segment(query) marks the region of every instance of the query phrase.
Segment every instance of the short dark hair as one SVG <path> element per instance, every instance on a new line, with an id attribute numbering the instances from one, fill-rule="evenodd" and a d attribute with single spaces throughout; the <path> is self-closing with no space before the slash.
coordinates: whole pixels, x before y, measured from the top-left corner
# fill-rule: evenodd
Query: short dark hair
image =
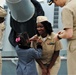
<path id="1" fill-rule="evenodd" d="M 49 34 L 50 35 L 53 31 L 51 23 L 47 21 L 44 21 L 40 23 L 44 26 L 44 27 L 48 35 Z M 40 35 L 37 30 L 37 35 L 40 36 Z"/>

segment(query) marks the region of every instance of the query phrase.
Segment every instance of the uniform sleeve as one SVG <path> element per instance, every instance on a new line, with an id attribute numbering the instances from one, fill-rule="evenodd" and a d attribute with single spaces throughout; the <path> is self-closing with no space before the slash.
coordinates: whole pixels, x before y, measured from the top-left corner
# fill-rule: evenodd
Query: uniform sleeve
<path id="1" fill-rule="evenodd" d="M 60 41 L 57 41 L 55 45 L 55 51 L 61 50 L 62 49 L 62 45 Z"/>
<path id="2" fill-rule="evenodd" d="M 73 28 L 73 14 L 71 10 L 67 8 L 63 8 L 62 13 L 62 21 L 64 29 L 67 28 Z"/>
<path id="3" fill-rule="evenodd" d="M 31 47 L 36 48 L 37 48 L 37 42 L 33 42 L 32 40 L 31 45 Z"/>
<path id="4" fill-rule="evenodd" d="M 5 12 L 7 11 L 3 10 L 5 9 L 0 6 L 0 17 L 5 17 L 7 13 Z"/>
<path id="5" fill-rule="evenodd" d="M 5 27 L 4 22 L 0 24 L 0 28 L 3 32 L 5 29 Z"/>

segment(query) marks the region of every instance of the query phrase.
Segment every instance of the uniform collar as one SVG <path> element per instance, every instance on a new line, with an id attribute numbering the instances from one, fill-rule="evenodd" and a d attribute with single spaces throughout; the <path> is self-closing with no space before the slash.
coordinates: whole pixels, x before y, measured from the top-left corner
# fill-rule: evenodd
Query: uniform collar
<path id="1" fill-rule="evenodd" d="M 44 38 L 49 39 L 53 38 L 49 35 L 48 35 Z M 39 36 L 40 39 L 42 39 L 42 36 Z"/>
<path id="2" fill-rule="evenodd" d="M 72 0 L 66 0 L 66 1 L 65 5 L 71 1 Z"/>

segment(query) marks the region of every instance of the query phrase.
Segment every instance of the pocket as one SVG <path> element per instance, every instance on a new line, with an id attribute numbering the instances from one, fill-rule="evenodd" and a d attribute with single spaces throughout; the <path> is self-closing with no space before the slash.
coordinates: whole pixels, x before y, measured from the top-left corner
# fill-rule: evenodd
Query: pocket
<path id="1" fill-rule="evenodd" d="M 70 52 L 74 52 L 76 49 L 76 40 L 72 40 L 74 41 L 70 41 L 69 44 L 69 50 Z"/>

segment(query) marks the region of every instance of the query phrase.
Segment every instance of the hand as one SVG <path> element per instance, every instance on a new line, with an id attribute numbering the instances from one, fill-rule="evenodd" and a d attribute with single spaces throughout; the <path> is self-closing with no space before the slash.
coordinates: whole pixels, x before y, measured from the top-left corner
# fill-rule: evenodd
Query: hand
<path id="1" fill-rule="evenodd" d="M 36 40 L 38 44 L 41 44 L 43 41 L 39 38 Z"/>
<path id="2" fill-rule="evenodd" d="M 59 35 L 57 33 L 54 37 L 54 40 L 57 41 L 59 40 L 57 36 Z"/>
<path id="3" fill-rule="evenodd" d="M 39 38 L 37 37 L 39 36 L 35 35 L 28 40 L 33 41 L 35 41 Z"/>
<path id="4" fill-rule="evenodd" d="M 54 37 L 54 40 L 57 41 L 59 40 L 57 36 L 59 35 L 63 35 L 65 31 L 66 30 L 61 30 L 63 31 L 59 31 Z"/>
<path id="5" fill-rule="evenodd" d="M 63 34 L 65 30 L 61 30 L 63 31 L 59 31 L 58 34 Z"/>
<path id="6" fill-rule="evenodd" d="M 47 69 L 45 68 L 43 69 L 42 70 L 42 75 L 47 75 Z"/>
<path id="7" fill-rule="evenodd" d="M 47 69 L 47 75 L 50 75 L 50 69 Z"/>

